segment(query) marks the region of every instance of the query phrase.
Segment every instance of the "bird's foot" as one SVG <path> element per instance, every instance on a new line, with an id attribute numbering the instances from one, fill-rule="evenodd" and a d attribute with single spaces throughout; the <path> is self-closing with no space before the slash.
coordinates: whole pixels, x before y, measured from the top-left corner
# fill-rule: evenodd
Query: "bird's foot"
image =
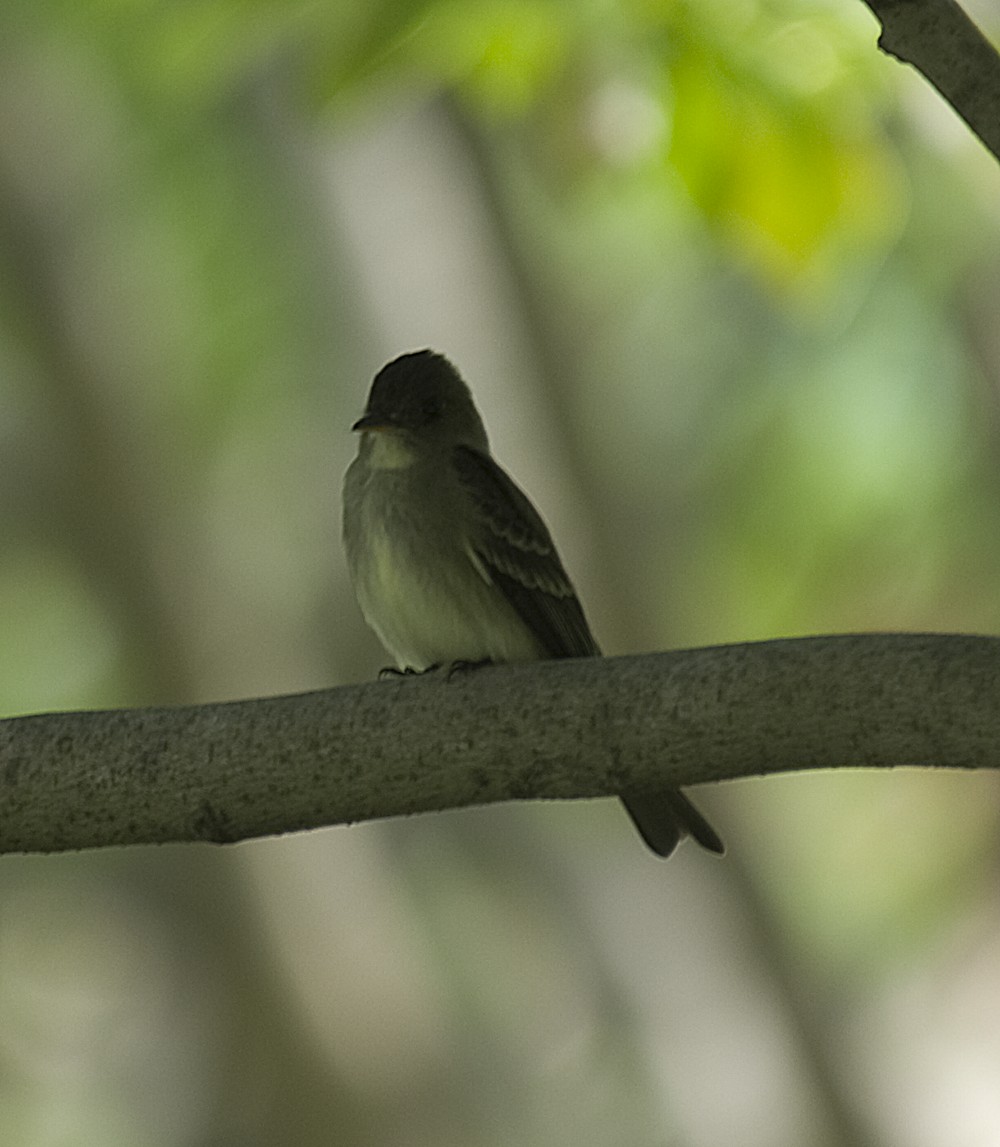
<path id="1" fill-rule="evenodd" d="M 391 666 L 384 667 L 378 671 L 378 678 L 419 676 L 436 672 L 442 668 L 442 663 L 435 663 L 423 669 L 416 669 L 409 666 L 402 668 Z M 450 682 L 455 675 L 470 672 L 493 663 L 491 658 L 477 660 L 458 660 L 448 663 L 446 670 L 446 680 Z"/>
<path id="2" fill-rule="evenodd" d="M 491 658 L 477 660 L 457 660 L 450 663 L 447 669 L 447 681 L 450 682 L 455 675 L 467 673 L 494 663 Z"/>
<path id="3" fill-rule="evenodd" d="M 401 669 L 394 666 L 388 666 L 380 669 L 378 673 L 378 679 L 381 680 L 390 677 L 404 677 L 418 675 L 439 667 L 433 666 L 426 670 L 418 670 L 408 666 Z"/>
<path id="4" fill-rule="evenodd" d="M 423 669 L 417 669 L 411 666 L 407 666 L 403 668 L 392 666 L 383 667 L 378 673 L 378 679 L 384 679 L 388 677 L 399 677 L 420 676 L 435 672 L 441 668 L 441 663 L 435 663 Z"/>

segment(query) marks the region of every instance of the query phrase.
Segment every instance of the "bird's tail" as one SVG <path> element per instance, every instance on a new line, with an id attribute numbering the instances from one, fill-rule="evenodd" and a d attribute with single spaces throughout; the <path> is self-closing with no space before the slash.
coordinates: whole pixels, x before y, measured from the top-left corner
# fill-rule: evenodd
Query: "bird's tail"
<path id="1" fill-rule="evenodd" d="M 669 857 L 684 836 L 690 836 L 704 848 L 719 855 L 725 854 L 725 846 L 716 832 L 694 805 L 679 789 L 668 789 L 661 792 L 623 795 L 620 799 L 639 833 L 651 850 L 663 857 Z"/>

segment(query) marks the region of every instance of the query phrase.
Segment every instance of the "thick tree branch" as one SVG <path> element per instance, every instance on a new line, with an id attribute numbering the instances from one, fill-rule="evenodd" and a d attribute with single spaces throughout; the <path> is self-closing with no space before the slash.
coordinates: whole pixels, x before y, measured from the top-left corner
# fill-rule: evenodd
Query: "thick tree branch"
<path id="1" fill-rule="evenodd" d="M 188 707 L 46 714 L 0 721 L 0 851 L 47 851 L 140 843 L 201 840 L 223 842 L 332 824 L 513 799 L 590 797 L 632 790 L 810 768 L 895 766 L 996 767 L 1000 760 L 1000 638 L 947 635 L 868 635 L 806 638 L 637 656 L 490 667 L 448 677 L 442 673 L 285 697 Z"/>
<path id="2" fill-rule="evenodd" d="M 883 26 L 878 46 L 888 54 L 917 69 L 957 112 L 991 152 L 1000 160 L 1000 57 L 994 48 L 955 0 L 864 0 Z"/>

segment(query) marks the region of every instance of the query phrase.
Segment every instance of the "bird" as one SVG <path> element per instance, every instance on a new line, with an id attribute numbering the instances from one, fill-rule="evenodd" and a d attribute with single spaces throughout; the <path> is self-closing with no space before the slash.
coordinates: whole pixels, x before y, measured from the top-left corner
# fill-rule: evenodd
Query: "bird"
<path id="1" fill-rule="evenodd" d="M 397 665 L 396 672 L 424 672 L 437 667 L 598 656 L 602 655 L 548 528 L 528 497 L 492 456 L 485 427 L 466 382 L 448 359 L 430 348 L 399 355 L 375 375 L 363 414 L 350 428 L 360 435 L 358 453 L 346 471 L 343 487 L 343 542 L 351 580 L 363 617 Z M 690 836 L 711 853 L 724 854 L 724 842 L 681 790 L 665 786 L 660 792 L 623 792 L 619 797 L 643 840 L 656 855 L 669 857 L 683 837 Z"/>

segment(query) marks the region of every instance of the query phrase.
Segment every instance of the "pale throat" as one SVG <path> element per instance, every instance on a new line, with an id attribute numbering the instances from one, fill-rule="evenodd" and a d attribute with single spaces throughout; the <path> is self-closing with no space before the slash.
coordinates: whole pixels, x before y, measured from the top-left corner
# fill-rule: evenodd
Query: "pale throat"
<path id="1" fill-rule="evenodd" d="M 417 455 L 403 436 L 391 430 L 365 430 L 362 435 L 368 443 L 368 463 L 371 468 L 383 470 L 398 470 L 408 468 L 416 461 Z"/>

